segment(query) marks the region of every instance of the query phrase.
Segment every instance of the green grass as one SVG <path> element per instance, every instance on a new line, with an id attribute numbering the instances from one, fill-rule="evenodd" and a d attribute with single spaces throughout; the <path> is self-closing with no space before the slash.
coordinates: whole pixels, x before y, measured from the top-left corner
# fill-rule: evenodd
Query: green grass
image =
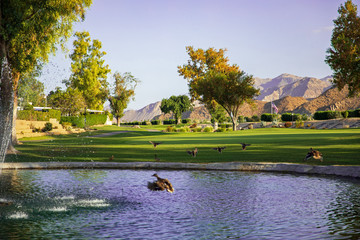
<path id="1" fill-rule="evenodd" d="M 113 162 L 154 161 L 155 153 L 161 162 L 195 162 L 199 163 L 218 162 L 275 162 L 304 163 L 303 159 L 310 147 L 320 150 L 325 158 L 323 164 L 316 160 L 309 160 L 306 164 L 331 165 L 360 165 L 360 129 L 332 129 L 326 130 L 304 129 L 268 128 L 231 132 L 201 133 L 174 133 L 152 132 L 147 131 L 151 126 L 140 129 L 135 129 L 126 127 L 104 126 L 93 132 L 58 136 L 21 139 L 24 143 L 15 147 L 22 153 L 15 155 L 7 155 L 5 162 L 33 162 L 56 161 L 109 161 L 109 157 L 114 156 Z M 116 135 L 92 139 L 92 135 L 122 130 L 129 130 L 134 131 Z M 198 156 L 194 158 L 187 154 L 185 150 L 192 150 L 196 146 L 199 150 Z M 226 146 L 225 150 L 221 155 L 210 148 L 219 146 Z M 245 151 L 241 150 L 240 142 L 253 144 Z M 155 148 L 147 141 L 159 141 L 164 143 Z"/>

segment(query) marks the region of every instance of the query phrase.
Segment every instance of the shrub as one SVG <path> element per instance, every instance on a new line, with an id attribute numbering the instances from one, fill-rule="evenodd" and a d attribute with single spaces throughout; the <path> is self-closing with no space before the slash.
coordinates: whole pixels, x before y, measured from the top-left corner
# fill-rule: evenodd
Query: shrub
<path id="1" fill-rule="evenodd" d="M 238 118 L 238 122 L 241 123 L 243 123 L 247 121 L 245 117 L 243 116 L 239 116 Z"/>
<path id="2" fill-rule="evenodd" d="M 259 122 L 260 120 L 259 116 L 255 115 L 254 114 L 251 118 L 253 122 Z"/>
<path id="3" fill-rule="evenodd" d="M 53 128 L 52 123 L 48 122 L 44 124 L 46 125 L 42 128 L 42 132 L 47 132 L 52 130 Z"/>
<path id="4" fill-rule="evenodd" d="M 341 112 L 337 111 L 317 111 L 319 112 L 315 112 L 314 117 L 315 120 L 322 120 L 333 119 L 342 117 Z"/>
<path id="5" fill-rule="evenodd" d="M 161 120 L 152 120 L 151 123 L 153 125 L 161 125 Z"/>
<path id="6" fill-rule="evenodd" d="M 349 118 L 354 117 L 360 117 L 360 109 L 356 109 L 358 110 L 349 110 L 348 113 L 349 114 L 348 117 L 351 117 Z"/>
<path id="7" fill-rule="evenodd" d="M 274 122 L 272 121 L 277 120 L 278 115 L 277 114 L 273 114 L 265 113 L 261 115 L 261 121 L 270 122 Z"/>
<path id="8" fill-rule="evenodd" d="M 218 132 L 224 132 L 228 129 L 224 128 L 219 128 L 215 131 Z"/>
<path id="9" fill-rule="evenodd" d="M 285 122 L 288 121 L 295 121 L 300 120 L 302 119 L 302 115 L 300 114 L 284 113 L 281 116 L 281 120 Z"/>
<path id="10" fill-rule="evenodd" d="M 196 127 L 198 128 L 194 128 L 193 131 L 194 132 L 201 132 L 202 130 L 202 128 L 200 127 Z"/>
<path id="11" fill-rule="evenodd" d="M 343 113 L 342 111 L 342 115 L 344 118 L 348 118 L 349 114 L 349 112 L 348 111 L 344 111 Z"/>
<path id="12" fill-rule="evenodd" d="M 309 119 L 309 116 L 305 114 L 302 114 L 301 119 L 301 120 L 306 121 Z"/>
<path id="13" fill-rule="evenodd" d="M 300 128 L 304 127 L 304 122 L 301 120 L 297 120 L 295 124 L 296 124 L 296 128 Z"/>
<path id="14" fill-rule="evenodd" d="M 180 121 L 184 124 L 188 124 L 191 123 L 191 119 L 182 119 L 182 121 Z"/>
<path id="15" fill-rule="evenodd" d="M 290 128 L 292 126 L 292 122 L 285 122 L 284 126 L 286 127 L 284 128 Z"/>
<path id="16" fill-rule="evenodd" d="M 88 114 L 90 115 L 86 115 L 86 125 L 87 127 L 96 125 L 100 125 L 105 123 L 107 118 L 107 115 L 103 114 Z M 83 116 L 73 116 L 61 117 L 60 123 L 62 124 L 64 122 L 69 122 L 74 126 L 81 128 L 84 128 L 85 126 L 85 116 L 81 115 Z"/>
<path id="17" fill-rule="evenodd" d="M 212 126 L 208 126 L 204 128 L 203 131 L 204 132 L 213 132 L 213 127 Z"/>
<path id="18" fill-rule="evenodd" d="M 163 120 L 163 124 L 166 125 L 176 124 L 177 123 L 175 119 L 169 119 L 167 120 Z"/>
<path id="19" fill-rule="evenodd" d="M 172 126 L 168 126 L 165 131 L 168 132 L 174 132 L 177 130 Z"/>
<path id="20" fill-rule="evenodd" d="M 72 125 L 70 122 L 63 122 L 61 123 L 63 127 L 67 130 L 70 130 Z"/>
<path id="21" fill-rule="evenodd" d="M 23 109 L 26 110 L 33 110 L 33 106 L 29 104 L 28 104 L 26 105 L 25 105 Z"/>
<path id="22" fill-rule="evenodd" d="M 49 109 L 49 111 L 48 112 L 44 112 L 31 110 L 24 110 L 18 111 L 17 115 L 17 119 L 21 120 L 34 121 L 49 121 L 50 118 L 54 118 L 60 121 L 61 117 L 61 112 L 57 110 Z"/>

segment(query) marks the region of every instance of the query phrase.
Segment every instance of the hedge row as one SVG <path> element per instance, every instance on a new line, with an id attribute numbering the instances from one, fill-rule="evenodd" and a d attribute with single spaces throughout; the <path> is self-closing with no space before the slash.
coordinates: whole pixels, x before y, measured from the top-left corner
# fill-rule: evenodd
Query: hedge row
<path id="1" fill-rule="evenodd" d="M 265 113 L 261 115 L 261 121 L 270 122 L 277 120 L 278 115 L 276 114 Z"/>
<path id="2" fill-rule="evenodd" d="M 317 120 L 323 120 L 332 119 L 341 118 L 342 116 L 341 112 L 337 111 L 319 111 L 314 113 L 314 119 Z"/>
<path id="3" fill-rule="evenodd" d="M 103 114 L 88 114 L 90 115 L 86 115 L 86 125 L 87 127 L 97 125 L 105 124 L 105 123 L 107 119 L 107 115 Z M 84 128 L 85 126 L 85 116 L 81 115 L 83 116 L 65 116 L 61 117 L 60 123 L 66 122 L 70 122 L 72 125 L 80 128 Z"/>
<path id="4" fill-rule="evenodd" d="M 21 110 L 17 112 L 17 119 L 21 120 L 34 121 L 49 121 L 50 118 L 54 118 L 60 121 L 61 117 L 61 111 L 57 110 L 49 109 L 50 110 L 43 111 L 25 110 Z"/>

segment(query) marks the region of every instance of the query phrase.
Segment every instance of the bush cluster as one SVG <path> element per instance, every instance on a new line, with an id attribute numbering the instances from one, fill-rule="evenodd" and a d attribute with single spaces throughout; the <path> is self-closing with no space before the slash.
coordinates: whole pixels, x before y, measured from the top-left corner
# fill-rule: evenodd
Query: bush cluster
<path id="1" fill-rule="evenodd" d="M 302 115 L 300 114 L 284 113 L 281 116 L 281 120 L 285 122 L 290 121 L 295 121 L 302 120 Z"/>
<path id="2" fill-rule="evenodd" d="M 90 115 L 86 115 L 86 125 L 87 127 L 91 126 L 104 124 L 106 122 L 107 116 L 106 114 L 88 114 Z M 67 116 L 61 117 L 60 123 L 62 124 L 64 122 L 69 122 L 74 126 L 81 128 L 84 128 L 85 126 L 85 116 L 81 115 L 83 116 Z"/>
<path id="3" fill-rule="evenodd" d="M 60 121 L 61 117 L 61 111 L 57 110 L 50 109 L 45 111 L 26 110 L 22 110 L 17 112 L 17 119 L 21 120 L 34 121 L 49 121 L 50 118 L 54 118 Z"/>
<path id="4" fill-rule="evenodd" d="M 261 115 L 261 121 L 270 122 L 276 121 L 278 117 L 278 115 L 276 114 L 265 113 Z"/>
<path id="5" fill-rule="evenodd" d="M 315 112 L 314 117 L 315 120 L 323 120 L 332 119 L 341 118 L 342 116 L 341 112 L 337 111 L 317 111 L 319 112 Z"/>

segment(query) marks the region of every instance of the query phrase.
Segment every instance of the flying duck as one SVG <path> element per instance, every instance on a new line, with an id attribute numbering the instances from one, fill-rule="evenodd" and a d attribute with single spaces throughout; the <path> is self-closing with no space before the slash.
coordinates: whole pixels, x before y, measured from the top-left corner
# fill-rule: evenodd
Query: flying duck
<path id="1" fill-rule="evenodd" d="M 162 144 L 162 142 L 157 142 L 149 141 L 149 143 L 153 144 L 154 148 L 158 147 L 156 146 Z"/>
<path id="2" fill-rule="evenodd" d="M 251 144 L 241 143 L 240 143 L 242 146 L 242 150 L 246 150 L 247 145 L 248 146 L 251 146 Z"/>
<path id="3" fill-rule="evenodd" d="M 218 151 L 219 153 L 223 153 L 222 152 L 226 147 L 225 146 L 223 147 L 211 148 L 214 150 Z"/>
<path id="4" fill-rule="evenodd" d="M 313 148 L 310 148 L 309 152 L 307 154 L 304 159 L 304 161 L 305 161 L 311 158 L 311 157 L 315 159 L 319 159 L 322 163 L 323 159 L 322 154 L 321 152 L 317 150 L 313 150 Z"/>
<path id="5" fill-rule="evenodd" d="M 166 179 L 160 178 L 156 173 L 151 176 L 153 176 L 157 178 L 157 180 L 153 182 L 148 182 L 148 188 L 153 191 L 163 191 L 165 190 L 171 193 L 175 192 L 174 191 L 174 189 L 172 185 L 169 181 L 170 180 Z"/>

